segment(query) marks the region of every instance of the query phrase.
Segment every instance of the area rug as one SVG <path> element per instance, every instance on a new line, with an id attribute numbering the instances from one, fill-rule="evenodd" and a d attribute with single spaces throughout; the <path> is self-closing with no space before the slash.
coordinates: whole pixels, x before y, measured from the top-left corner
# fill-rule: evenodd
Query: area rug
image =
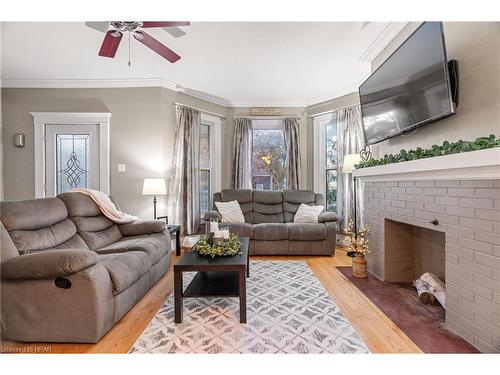
<path id="1" fill-rule="evenodd" d="M 247 324 L 239 324 L 239 303 L 237 298 L 222 298 L 184 299 L 184 318 L 181 324 L 174 324 L 174 306 L 173 295 L 169 298 L 132 347 L 129 353 L 368 353 L 367 347 L 336 304 L 305 262 L 301 261 L 251 261 L 250 276 L 247 280 Z M 185 273 L 184 282 L 185 288 L 195 273 Z"/>
<path id="2" fill-rule="evenodd" d="M 357 278 L 352 276 L 352 267 L 337 267 L 351 282 L 404 332 L 424 353 L 478 353 L 477 349 L 460 337 L 452 333 L 445 328 L 445 309 L 439 305 L 423 305 L 418 297 L 415 289 L 412 285 L 403 283 L 390 283 L 382 281 L 370 274 L 368 278 L 364 279 Z"/>

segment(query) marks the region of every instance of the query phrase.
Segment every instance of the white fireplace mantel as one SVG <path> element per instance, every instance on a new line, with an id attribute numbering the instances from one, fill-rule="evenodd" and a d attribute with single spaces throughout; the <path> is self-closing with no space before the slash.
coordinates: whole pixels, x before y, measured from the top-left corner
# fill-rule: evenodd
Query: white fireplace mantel
<path id="1" fill-rule="evenodd" d="M 371 181 L 436 180 L 467 180 L 490 179 L 500 179 L 500 147 L 489 149 L 462 153 L 430 158 L 399 163 L 359 169 L 353 172 L 353 176 L 364 182 Z"/>

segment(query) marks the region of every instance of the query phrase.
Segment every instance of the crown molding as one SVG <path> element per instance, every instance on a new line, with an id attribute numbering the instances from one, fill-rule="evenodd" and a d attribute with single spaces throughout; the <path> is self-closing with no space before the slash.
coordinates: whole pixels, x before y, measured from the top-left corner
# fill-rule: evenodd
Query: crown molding
<path id="1" fill-rule="evenodd" d="M 319 104 L 327 102 L 346 95 L 357 92 L 360 84 L 362 83 L 364 79 L 358 83 L 344 87 L 334 91 L 312 98 L 307 101 L 307 107 L 311 107 Z"/>
<path id="2" fill-rule="evenodd" d="M 231 107 L 231 102 L 223 98 L 207 93 L 187 88 L 177 85 L 176 87 L 176 91 L 183 93 L 186 95 L 206 101 L 225 107 Z"/>
<path id="3" fill-rule="evenodd" d="M 230 108 L 231 104 L 228 100 L 210 94 L 185 88 L 172 81 L 161 78 L 140 78 L 138 79 L 4 79 L 1 83 L 3 88 L 128 88 L 151 87 L 163 87 L 178 92 L 219 105 Z"/>
<path id="4" fill-rule="evenodd" d="M 374 41 L 363 53 L 358 59 L 358 61 L 369 63 L 371 63 L 390 42 L 410 23 L 408 22 L 389 22 L 382 32 L 380 33 Z"/>
<path id="5" fill-rule="evenodd" d="M 118 78 L 120 79 L 3 79 L 2 83 L 4 88 L 119 88 L 142 87 L 164 87 L 178 92 L 178 86 L 175 82 L 160 78 L 128 78 L 124 79 Z"/>

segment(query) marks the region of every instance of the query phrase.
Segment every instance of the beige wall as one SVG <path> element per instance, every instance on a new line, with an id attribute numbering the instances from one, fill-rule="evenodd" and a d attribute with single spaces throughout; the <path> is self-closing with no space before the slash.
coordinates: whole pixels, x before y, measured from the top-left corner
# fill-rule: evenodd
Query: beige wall
<path id="1" fill-rule="evenodd" d="M 111 194 L 116 198 L 123 210 L 147 219 L 152 216 L 152 208 L 151 197 L 141 195 L 143 178 L 148 177 L 169 177 L 175 133 L 175 101 L 225 115 L 225 108 L 180 94 L 164 88 L 128 88 L 126 89 L 2 89 L 2 111 L 4 123 L 4 160 L 5 200 L 34 198 L 34 177 L 33 120 L 28 112 L 111 112 L 111 157 L 110 161 L 111 181 Z M 16 148 L 10 141 L 15 133 L 26 133 L 26 148 Z M 122 173 L 117 172 L 117 164 L 127 164 L 127 171 Z M 159 199 L 159 213 L 164 213 L 163 199 Z"/>
<path id="2" fill-rule="evenodd" d="M 455 141 L 460 139 L 467 140 L 472 140 L 478 137 L 491 134 L 500 135 L 500 22 L 444 22 L 444 30 L 448 59 L 457 59 L 459 67 L 460 103 L 454 116 L 418 129 L 415 133 L 407 136 L 403 135 L 383 142 L 373 147 L 374 155 L 381 156 L 386 153 L 396 153 L 405 148 L 425 147 L 441 143 L 445 140 Z M 372 71 L 376 69 L 421 23 L 412 22 L 372 61 Z"/>

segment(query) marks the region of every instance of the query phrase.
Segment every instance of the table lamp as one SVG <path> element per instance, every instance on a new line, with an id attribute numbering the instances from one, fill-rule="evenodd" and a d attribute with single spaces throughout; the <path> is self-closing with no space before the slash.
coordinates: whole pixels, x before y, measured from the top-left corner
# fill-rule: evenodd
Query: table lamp
<path id="1" fill-rule="evenodd" d="M 345 154 L 344 159 L 342 173 L 350 174 L 356 169 L 355 165 L 361 163 L 361 158 L 360 154 Z M 357 238 L 357 201 L 356 194 L 357 184 L 356 177 L 353 177 L 353 189 L 354 211 L 354 230 L 355 238 Z M 355 252 L 348 252 L 347 255 L 351 257 L 355 255 Z"/>
<path id="2" fill-rule="evenodd" d="M 156 206 L 157 202 L 156 195 L 166 195 L 166 186 L 164 178 L 145 178 L 144 181 L 142 195 L 153 195 L 154 215 L 154 219 L 157 220 Z"/>

